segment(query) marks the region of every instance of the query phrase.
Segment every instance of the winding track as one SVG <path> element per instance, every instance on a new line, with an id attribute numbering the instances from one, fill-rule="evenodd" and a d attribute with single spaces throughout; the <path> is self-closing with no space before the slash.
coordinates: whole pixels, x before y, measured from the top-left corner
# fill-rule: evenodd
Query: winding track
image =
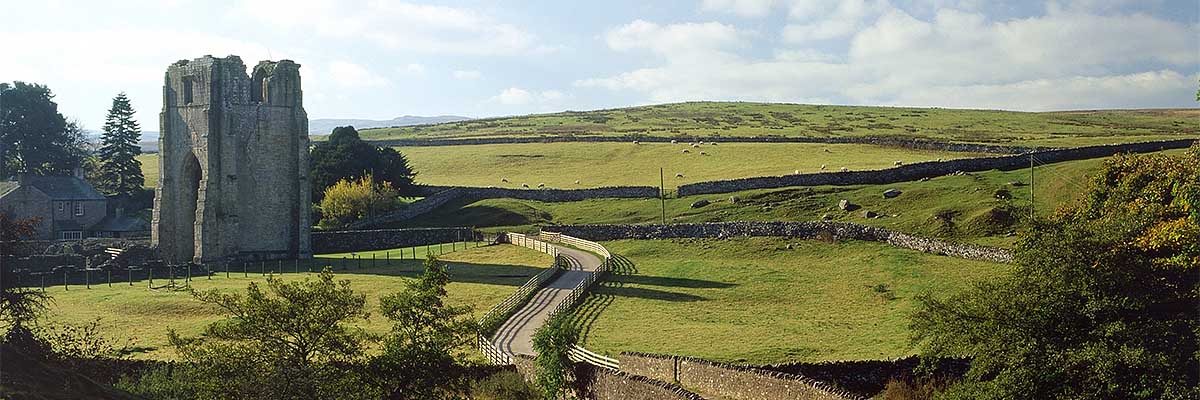
<path id="1" fill-rule="evenodd" d="M 588 277 L 602 264 L 602 260 L 591 253 L 567 247 L 555 245 L 561 255 L 567 259 L 569 267 L 535 293 L 528 303 L 514 313 L 498 330 L 491 340 L 501 351 L 510 354 L 536 355 L 532 345 L 533 335 L 545 322 L 549 315 L 564 299 L 574 287 Z"/>

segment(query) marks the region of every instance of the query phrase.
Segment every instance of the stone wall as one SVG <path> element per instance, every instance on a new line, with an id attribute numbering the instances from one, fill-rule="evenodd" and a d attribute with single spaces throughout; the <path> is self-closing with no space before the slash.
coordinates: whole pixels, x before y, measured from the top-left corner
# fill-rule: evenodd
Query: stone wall
<path id="1" fill-rule="evenodd" d="M 728 193 L 756 189 L 798 186 L 885 184 L 910 181 L 947 175 L 960 171 L 970 172 L 996 169 L 1009 170 L 1024 168 L 1030 165 L 1029 154 L 963 159 L 914 163 L 888 169 L 865 171 L 827 172 L 733 179 L 693 183 L 679 186 L 677 191 L 679 197 L 702 194 Z M 1141 153 L 1170 149 L 1187 148 L 1197 139 L 1178 140 L 1095 146 L 1035 152 L 1034 156 L 1041 164 L 1104 157 L 1126 152 Z"/>
<path id="2" fill-rule="evenodd" d="M 909 380 L 917 375 L 916 370 L 921 363 L 921 359 L 917 355 L 893 360 L 866 360 L 807 363 L 802 362 L 753 366 L 753 368 L 803 376 L 825 382 L 829 382 L 858 395 L 869 397 L 875 396 L 884 391 L 888 382 L 892 380 Z M 969 359 L 944 359 L 933 362 L 935 374 L 957 378 L 963 376 L 969 367 Z"/>
<path id="3" fill-rule="evenodd" d="M 719 363 L 691 357 L 623 352 L 619 356 L 622 371 L 655 379 L 677 382 L 681 385 L 714 397 L 761 400 L 810 399 L 859 399 L 858 395 L 803 376 L 759 369 L 747 366 Z"/>
<path id="4" fill-rule="evenodd" d="M 563 202 L 602 198 L 657 198 L 660 190 L 656 187 L 638 186 L 607 187 L 583 189 L 519 189 L 480 187 L 441 186 L 418 186 L 417 195 L 426 197 L 398 210 L 354 223 L 350 227 L 354 229 L 369 228 L 407 220 L 432 211 L 455 199 L 465 204 L 492 198 L 507 198 L 548 202 Z"/>
<path id="5" fill-rule="evenodd" d="M 705 137 L 680 135 L 671 137 L 661 136 L 564 136 L 542 137 L 504 137 L 449 139 L 402 139 L 368 140 L 373 144 L 381 146 L 398 147 L 470 145 L 579 142 L 619 142 L 630 143 L 634 141 L 667 143 L 674 139 L 681 142 L 704 141 L 731 143 L 811 143 L 834 144 L 861 144 L 908 148 L 912 149 L 960 152 L 1010 154 L 1022 153 L 1034 150 L 1045 150 L 1046 148 L 942 142 L 938 141 L 897 137 L 787 137 L 779 136 L 725 137 L 713 136 Z"/>
<path id="6" fill-rule="evenodd" d="M 627 239 L 718 238 L 745 236 L 789 237 L 810 239 L 827 233 L 838 240 L 851 239 L 884 242 L 897 247 L 967 259 L 1007 263 L 1012 261 L 1012 253 L 1004 249 L 950 242 L 917 236 L 877 227 L 850 223 L 818 221 L 756 221 L 752 222 L 721 222 L 690 224 L 648 224 L 644 225 L 626 224 L 560 225 L 544 226 L 544 230 L 596 241 Z"/>
<path id="7" fill-rule="evenodd" d="M 579 398 L 599 400 L 656 400 L 663 399 L 701 400 L 705 398 L 676 384 L 620 371 L 614 371 L 585 364 L 576 364 L 575 371 L 575 381 L 576 393 Z"/>
<path id="8" fill-rule="evenodd" d="M 482 240 L 482 235 L 467 227 L 455 228 L 422 228 L 400 229 L 322 231 L 312 233 L 312 249 L 317 254 L 322 254 L 377 250 L 470 240 Z"/>

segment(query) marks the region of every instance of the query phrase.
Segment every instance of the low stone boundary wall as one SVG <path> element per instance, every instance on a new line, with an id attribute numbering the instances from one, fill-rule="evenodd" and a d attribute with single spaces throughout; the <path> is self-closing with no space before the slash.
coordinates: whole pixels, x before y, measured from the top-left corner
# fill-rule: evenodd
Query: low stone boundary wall
<path id="1" fill-rule="evenodd" d="M 858 395 L 803 376 L 759 369 L 747 366 L 721 363 L 691 357 L 627 352 L 623 352 L 618 357 L 622 366 L 622 371 L 655 379 L 675 382 L 711 396 L 726 398 L 761 400 L 807 399 L 861 399 Z"/>
<path id="2" fill-rule="evenodd" d="M 1012 253 L 1003 249 L 931 239 L 871 226 L 850 223 L 819 221 L 796 222 L 790 221 L 766 221 L 762 222 L 722 222 L 687 224 L 655 224 L 637 225 L 633 224 L 561 225 L 547 226 L 542 229 L 568 235 L 598 241 L 626 239 L 719 238 L 741 236 L 792 237 L 808 239 L 830 234 L 835 239 L 851 239 L 884 242 L 897 247 L 967 259 L 1006 263 L 1012 262 Z"/>
<path id="3" fill-rule="evenodd" d="M 508 198 L 546 202 L 563 202 L 602 198 L 657 198 L 660 190 L 656 187 L 644 186 L 627 186 L 578 189 L 517 189 L 486 187 L 446 186 L 431 186 L 423 185 L 417 187 L 417 195 L 425 197 L 402 208 L 388 213 L 358 221 L 350 225 L 350 229 L 364 229 L 407 220 L 432 211 L 451 201 L 458 200 L 468 203 L 493 198 Z"/>
<path id="4" fill-rule="evenodd" d="M 683 388 L 676 384 L 644 376 L 618 371 L 614 371 L 585 364 L 577 364 L 575 368 L 575 385 L 578 398 L 600 400 L 656 400 L 661 399 L 704 400 L 704 397 Z"/>
<path id="5" fill-rule="evenodd" d="M 960 171 L 970 172 L 985 171 L 994 169 L 1009 170 L 1024 168 L 1030 165 L 1029 154 L 1017 155 L 921 162 L 881 170 L 813 173 L 778 176 L 757 177 L 701 182 L 679 186 L 677 192 L 680 197 L 693 195 L 737 192 L 746 190 L 798 186 L 844 185 L 885 184 L 910 181 L 947 175 Z M 1142 153 L 1173 149 L 1186 148 L 1192 145 L 1197 139 L 1181 139 L 1179 140 L 1146 142 L 1125 144 L 1093 146 L 1036 152 L 1031 154 L 1041 163 L 1049 163 L 1105 157 L 1121 153 Z"/>
<path id="6" fill-rule="evenodd" d="M 315 254 L 323 254 L 388 249 L 469 240 L 481 240 L 483 235 L 467 227 L 457 227 L 455 228 L 422 228 L 400 229 L 321 231 L 314 231 L 311 235 L 311 248 Z"/>
<path id="7" fill-rule="evenodd" d="M 917 375 L 916 370 L 922 361 L 917 355 L 892 360 L 866 360 L 807 363 L 802 362 L 751 366 L 753 368 L 803 376 L 825 382 L 829 382 L 859 395 L 869 397 L 877 395 L 885 390 L 887 383 L 891 380 L 909 380 Z M 971 362 L 967 359 L 942 359 L 932 363 L 936 374 L 958 378 L 964 376 Z"/>
<path id="8" fill-rule="evenodd" d="M 632 135 L 628 136 L 565 136 L 543 137 L 503 137 L 448 139 L 397 139 L 367 140 L 376 146 L 399 147 L 449 146 L 462 145 L 513 144 L 578 142 L 587 143 L 618 142 L 630 143 L 634 141 L 646 142 L 667 143 L 673 140 L 685 142 L 693 141 L 709 141 L 731 143 L 807 143 L 830 144 L 862 144 L 917 149 L 962 152 L 1013 154 L 1048 148 L 946 142 L 924 139 L 918 139 L 899 137 L 795 137 L 773 136 L 740 137 L 698 136 L 649 136 Z"/>

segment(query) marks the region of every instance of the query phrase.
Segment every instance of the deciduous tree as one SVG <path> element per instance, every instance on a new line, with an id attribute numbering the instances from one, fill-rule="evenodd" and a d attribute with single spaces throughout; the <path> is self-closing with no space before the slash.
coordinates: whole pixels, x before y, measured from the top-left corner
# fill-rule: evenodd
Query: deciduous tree
<path id="1" fill-rule="evenodd" d="M 16 81 L 12 84 L 0 83 L 0 179 L 16 173 L 52 174 L 69 172 L 80 165 L 82 159 L 88 153 L 79 123 L 69 122 L 59 113 L 51 91 L 47 86 Z"/>
<path id="2" fill-rule="evenodd" d="M 406 158 L 393 148 L 375 146 L 362 140 L 356 130 L 350 126 L 335 128 L 327 141 L 317 143 L 312 150 L 310 159 L 313 196 L 313 201 L 319 203 L 323 197 L 327 188 L 342 180 L 352 181 L 370 175 L 376 183 L 388 182 L 402 195 L 412 195 L 413 181 L 416 174 L 409 166 Z"/>

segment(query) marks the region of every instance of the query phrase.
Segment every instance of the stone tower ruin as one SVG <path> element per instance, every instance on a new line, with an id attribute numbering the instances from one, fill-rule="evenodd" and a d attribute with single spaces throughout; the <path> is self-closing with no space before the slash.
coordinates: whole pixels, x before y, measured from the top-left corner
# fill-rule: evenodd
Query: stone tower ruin
<path id="1" fill-rule="evenodd" d="M 160 175 L 154 201 L 152 241 L 167 262 L 198 262 L 303 258 L 310 257 L 310 195 L 307 116 L 303 107 L 299 65 L 289 60 L 259 62 L 248 77 L 243 61 L 237 55 L 220 58 L 206 56 L 189 61 L 183 59 L 171 65 L 166 72 L 160 118 L 159 159 Z"/>

